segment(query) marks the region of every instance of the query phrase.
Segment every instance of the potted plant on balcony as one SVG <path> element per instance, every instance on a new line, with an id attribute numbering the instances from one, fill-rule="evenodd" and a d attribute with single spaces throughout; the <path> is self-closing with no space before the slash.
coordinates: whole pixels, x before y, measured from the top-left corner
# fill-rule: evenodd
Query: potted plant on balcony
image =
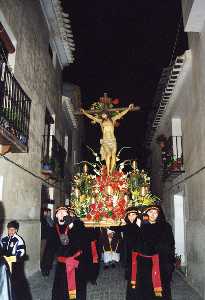
<path id="1" fill-rule="evenodd" d="M 168 165 L 168 169 L 173 172 L 181 171 L 182 165 L 182 160 L 183 159 L 179 158 L 172 157 L 170 161 L 169 161 L 167 165 Z"/>

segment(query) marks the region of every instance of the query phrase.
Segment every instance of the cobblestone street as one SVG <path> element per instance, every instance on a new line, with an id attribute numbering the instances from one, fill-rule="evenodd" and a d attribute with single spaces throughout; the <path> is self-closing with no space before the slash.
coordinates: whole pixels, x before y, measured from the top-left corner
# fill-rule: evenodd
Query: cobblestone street
<path id="1" fill-rule="evenodd" d="M 102 270 L 98 279 L 98 283 L 97 286 L 89 284 L 87 292 L 87 300 L 125 300 L 126 282 L 123 276 L 123 269 L 119 267 L 115 269 Z M 32 300 L 51 300 L 51 293 L 53 278 L 53 274 L 50 275 L 48 279 L 41 276 L 40 271 L 33 276 L 29 280 L 32 296 Z M 181 276 L 175 273 L 173 282 L 172 286 L 173 296 L 173 300 L 202 300 L 190 286 L 185 282 Z"/>

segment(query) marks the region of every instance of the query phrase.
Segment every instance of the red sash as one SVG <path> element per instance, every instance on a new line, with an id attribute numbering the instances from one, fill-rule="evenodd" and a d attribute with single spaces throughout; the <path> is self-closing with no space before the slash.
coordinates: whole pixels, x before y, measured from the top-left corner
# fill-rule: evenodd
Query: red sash
<path id="1" fill-rule="evenodd" d="M 91 247 L 92 255 L 93 263 L 98 263 L 98 258 L 99 260 L 98 256 L 96 244 L 97 241 L 95 240 L 93 241 L 91 241 Z"/>
<path id="2" fill-rule="evenodd" d="M 75 269 L 78 268 L 79 262 L 75 258 L 79 256 L 79 255 L 83 252 L 79 251 L 71 257 L 65 257 L 61 256 L 57 257 L 58 262 L 67 264 L 66 265 L 66 270 L 67 282 L 69 297 L 69 299 L 76 299 L 76 286 L 75 273 Z"/>
<path id="3" fill-rule="evenodd" d="M 132 252 L 132 265 L 131 282 L 132 288 L 135 288 L 136 286 L 137 272 L 137 257 L 139 256 L 152 259 L 152 282 L 154 289 L 155 295 L 159 297 L 162 297 L 162 289 L 160 272 L 159 261 L 159 256 L 158 254 L 151 256 L 147 256 L 142 254 L 138 252 Z"/>

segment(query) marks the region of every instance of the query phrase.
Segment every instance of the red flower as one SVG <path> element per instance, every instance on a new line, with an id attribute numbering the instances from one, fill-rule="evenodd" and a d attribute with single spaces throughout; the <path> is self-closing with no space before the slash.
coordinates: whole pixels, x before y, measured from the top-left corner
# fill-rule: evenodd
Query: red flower
<path id="1" fill-rule="evenodd" d="M 101 202 L 98 203 L 98 207 L 100 210 L 103 206 L 103 203 Z"/>
<path id="2" fill-rule="evenodd" d="M 107 212 L 103 212 L 102 216 L 103 214 L 103 217 L 108 218 L 109 216 Z"/>
<path id="3" fill-rule="evenodd" d="M 94 217 L 96 221 L 100 221 L 99 220 L 101 216 L 99 212 L 96 212 L 95 216 Z"/>
<path id="4" fill-rule="evenodd" d="M 116 98 L 112 100 L 112 104 L 117 105 L 119 104 L 119 100 L 120 99 Z"/>
<path id="5" fill-rule="evenodd" d="M 93 217 L 89 214 L 87 214 L 86 218 L 89 220 L 93 219 L 91 218 Z"/>
<path id="6" fill-rule="evenodd" d="M 114 221 L 116 218 L 116 216 L 114 212 L 111 217 Z"/>
<path id="7" fill-rule="evenodd" d="M 119 204 L 119 206 L 124 208 L 125 204 L 126 203 L 124 197 L 122 200 L 121 198 L 118 204 Z"/>
<path id="8" fill-rule="evenodd" d="M 90 206 L 90 210 L 95 210 L 96 208 L 96 204 L 91 204 Z"/>

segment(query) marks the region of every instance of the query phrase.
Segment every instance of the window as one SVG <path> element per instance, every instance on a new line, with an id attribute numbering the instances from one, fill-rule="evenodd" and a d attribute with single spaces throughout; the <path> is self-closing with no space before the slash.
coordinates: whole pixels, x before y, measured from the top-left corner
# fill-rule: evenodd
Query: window
<path id="1" fill-rule="evenodd" d="M 66 135 L 64 139 L 64 148 L 66 151 L 66 160 L 68 160 L 68 154 L 69 146 L 69 142 L 68 135 Z"/>
<path id="2" fill-rule="evenodd" d="M 51 156 L 52 146 L 52 135 L 55 127 L 54 120 L 50 113 L 48 109 L 46 107 L 45 120 L 45 124 L 43 140 L 42 151 L 43 160 L 44 159 L 48 160 Z"/>
<path id="3" fill-rule="evenodd" d="M 173 156 L 176 157 L 178 159 L 182 158 L 182 136 L 181 123 L 181 119 L 177 118 L 173 118 L 172 121 L 172 138 Z"/>

